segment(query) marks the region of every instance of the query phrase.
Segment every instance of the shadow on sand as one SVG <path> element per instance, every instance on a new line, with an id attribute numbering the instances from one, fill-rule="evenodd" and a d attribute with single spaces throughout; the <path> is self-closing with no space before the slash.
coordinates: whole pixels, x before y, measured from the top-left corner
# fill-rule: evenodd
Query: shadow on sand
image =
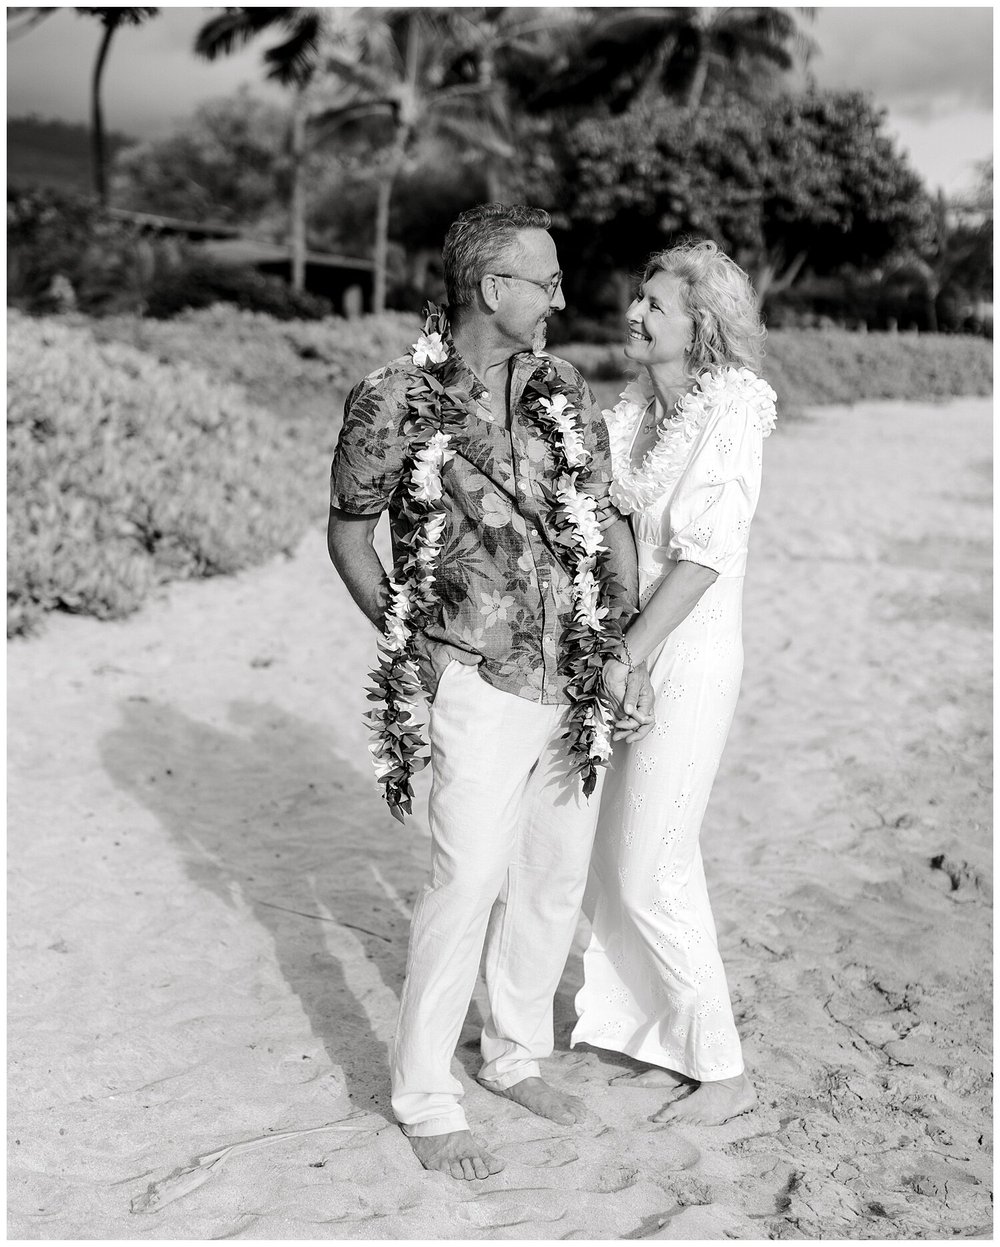
<path id="1" fill-rule="evenodd" d="M 382 806 L 375 783 L 336 755 L 328 731 L 268 704 L 238 703 L 230 707 L 231 731 L 196 721 L 166 705 L 134 698 L 123 704 L 122 724 L 102 740 L 102 762 L 118 787 L 151 810 L 176 844 L 190 879 L 231 906 L 239 896 L 271 936 L 281 973 L 298 999 L 332 1063 L 341 1067 L 349 1093 L 364 1087 L 374 1094 L 358 1107 L 390 1118 L 388 1044 L 395 1021 L 392 995 L 398 998 L 404 976 L 410 905 L 424 877 L 427 842 L 408 828 L 399 828 Z M 365 962 L 360 975 L 331 948 L 330 933 L 346 931 L 355 962 L 360 944 Z M 382 991 L 374 1023 L 373 1005 L 364 984 L 376 984 Z"/>

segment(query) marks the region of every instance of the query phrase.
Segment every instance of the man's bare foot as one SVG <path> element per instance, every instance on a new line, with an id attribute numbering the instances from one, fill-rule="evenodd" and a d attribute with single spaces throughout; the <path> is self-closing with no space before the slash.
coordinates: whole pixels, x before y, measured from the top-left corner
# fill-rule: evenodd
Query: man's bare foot
<path id="1" fill-rule="evenodd" d="M 752 1110 L 758 1101 L 755 1090 L 746 1073 L 731 1078 L 701 1082 L 690 1095 L 672 1101 L 650 1119 L 657 1122 L 667 1121 L 695 1125 L 711 1125 L 720 1124 L 738 1115 Z"/>
<path id="2" fill-rule="evenodd" d="M 642 1071 L 630 1071 L 617 1076 L 611 1080 L 610 1085 L 617 1086 L 640 1087 L 654 1087 L 667 1088 L 683 1086 L 690 1081 L 680 1074 L 660 1067 L 654 1066 Z"/>
<path id="3" fill-rule="evenodd" d="M 505 1167 L 503 1161 L 484 1150 L 468 1130 L 429 1136 L 407 1136 L 414 1152 L 424 1168 L 443 1172 L 456 1179 L 483 1179 L 499 1172 Z"/>
<path id="4" fill-rule="evenodd" d="M 590 1114 L 582 1099 L 552 1088 L 539 1077 L 529 1077 L 507 1088 L 502 1088 L 488 1082 L 480 1083 L 488 1090 L 512 1100 L 534 1113 L 563 1125 L 572 1125 L 586 1121 Z"/>

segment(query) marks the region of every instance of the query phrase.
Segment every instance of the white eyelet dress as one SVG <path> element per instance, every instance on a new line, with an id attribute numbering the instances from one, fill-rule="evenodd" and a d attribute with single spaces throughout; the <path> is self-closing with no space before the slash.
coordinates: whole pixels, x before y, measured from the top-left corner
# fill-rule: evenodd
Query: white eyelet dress
<path id="1" fill-rule="evenodd" d="M 575 1001 L 579 1018 L 571 1040 L 614 1050 L 704 1082 L 740 1074 L 743 1062 L 707 891 L 699 844 L 700 829 L 736 705 L 742 672 L 742 593 L 749 528 L 760 490 L 763 437 L 774 427 L 774 391 L 749 370 L 730 368 L 700 376 L 697 388 L 685 397 L 638 475 L 629 469 L 633 435 L 652 391 L 634 382 L 613 411 L 605 412 L 616 468 L 612 495 L 621 510 L 630 511 L 638 552 L 641 606 L 682 558 L 714 569 L 720 574 L 690 614 L 648 659 L 655 696 L 655 728 L 642 742 L 617 744 L 605 784 L 585 906 L 593 931 L 584 959 L 585 982 Z"/>

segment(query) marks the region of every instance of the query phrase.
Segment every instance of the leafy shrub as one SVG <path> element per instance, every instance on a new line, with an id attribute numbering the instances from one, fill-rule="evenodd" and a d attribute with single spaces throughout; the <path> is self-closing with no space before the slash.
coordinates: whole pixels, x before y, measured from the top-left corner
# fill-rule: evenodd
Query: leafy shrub
<path id="1" fill-rule="evenodd" d="M 97 344 L 86 330 L 50 320 L 32 320 L 13 312 L 9 320 L 8 427 L 8 635 L 35 629 L 44 611 L 59 608 L 114 619 L 135 610 L 152 587 L 162 581 L 232 572 L 291 547 L 303 527 L 306 512 L 298 470 L 279 426 L 249 405 L 237 387 L 219 383 L 183 363 L 165 364 L 121 344 Z"/>
<path id="2" fill-rule="evenodd" d="M 992 351 L 989 342 L 976 336 L 930 334 L 856 333 L 841 329 L 807 330 L 775 330 L 769 333 L 764 371 L 783 400 L 794 405 L 845 404 L 868 400 L 893 399 L 922 401 L 957 396 L 988 396 L 993 392 Z"/>
<path id="3" fill-rule="evenodd" d="M 269 316 L 222 305 L 186 313 L 166 322 L 122 316 L 91 323 L 91 331 L 99 341 L 122 341 L 165 362 L 182 361 L 205 370 L 217 379 L 240 384 L 256 405 L 270 410 L 291 434 L 311 443 L 312 455 L 329 460 L 337 436 L 345 394 L 366 374 L 409 349 L 418 334 L 418 317 L 396 311 L 352 320 L 335 317 L 313 322 L 279 322 Z"/>
<path id="4" fill-rule="evenodd" d="M 265 275 L 248 266 L 223 265 L 203 257 L 192 257 L 173 270 L 157 274 L 146 293 L 145 310 L 147 315 L 156 318 L 170 318 L 187 309 L 201 309 L 217 304 L 232 304 L 239 308 L 264 313 L 281 321 L 318 319 L 331 314 L 332 308 L 328 300 L 306 292 L 296 292 L 281 277 Z"/>

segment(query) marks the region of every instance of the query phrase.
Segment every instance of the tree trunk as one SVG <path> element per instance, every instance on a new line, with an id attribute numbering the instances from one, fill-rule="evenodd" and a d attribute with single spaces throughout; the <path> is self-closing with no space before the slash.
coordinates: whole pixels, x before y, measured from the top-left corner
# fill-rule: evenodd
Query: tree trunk
<path id="1" fill-rule="evenodd" d="M 702 42 L 698 49 L 698 55 L 685 98 L 684 107 L 689 112 L 694 112 L 700 106 L 706 83 L 709 65 L 709 57 L 708 50 Z"/>
<path id="2" fill-rule="evenodd" d="M 409 140 L 417 120 L 415 112 L 411 111 L 403 115 L 397 114 L 397 123 L 390 153 L 378 180 L 376 206 L 375 233 L 373 248 L 373 313 L 378 314 L 385 310 L 387 279 L 388 240 L 391 199 L 395 181 L 403 165 Z M 408 20 L 405 65 L 405 83 L 409 90 L 407 98 L 412 108 L 415 101 L 418 71 L 420 30 L 412 12 Z"/>
<path id="3" fill-rule="evenodd" d="M 408 132 L 398 133 L 391 152 L 379 177 L 377 188 L 375 231 L 373 250 L 373 312 L 377 314 L 385 311 L 387 282 L 388 240 L 392 192 L 405 157 Z"/>
<path id="4" fill-rule="evenodd" d="M 937 303 L 941 287 L 934 281 L 929 281 L 926 286 L 926 311 L 928 332 L 937 333 L 939 329 L 939 325 L 937 313 Z"/>
<path id="5" fill-rule="evenodd" d="M 486 168 L 486 192 L 487 202 L 498 203 L 504 202 L 504 180 L 495 163 L 499 158 L 491 154 L 486 157 L 489 162 Z"/>
<path id="6" fill-rule="evenodd" d="M 662 40 L 646 73 L 634 101 L 637 105 L 648 106 L 665 93 L 663 80 L 668 62 L 675 49 L 677 39 L 671 35 Z"/>
<path id="7" fill-rule="evenodd" d="M 105 22 L 104 29 L 93 71 L 91 89 L 91 125 L 92 175 L 95 193 L 102 207 L 107 206 L 106 146 L 101 97 L 102 78 L 111 43 L 116 29 L 116 24 Z"/>
<path id="8" fill-rule="evenodd" d="M 304 289 L 307 247 L 306 242 L 306 223 L 307 201 L 305 178 L 306 140 L 306 105 L 307 91 L 305 85 L 297 85 L 294 89 L 290 130 L 291 183 L 289 213 L 289 242 L 291 258 L 291 282 L 294 292 L 301 293 Z"/>
<path id="9" fill-rule="evenodd" d="M 783 257 L 779 255 L 769 256 L 765 254 L 752 274 L 753 284 L 759 307 L 763 305 L 767 297 L 780 293 L 791 286 L 801 271 L 807 258 L 807 252 L 801 250 L 779 275 Z"/>
<path id="10" fill-rule="evenodd" d="M 384 312 L 386 297 L 388 241 L 389 213 L 394 175 L 389 170 L 379 179 L 377 190 L 373 260 L 374 267 L 373 282 L 373 311 L 376 315 Z"/>

